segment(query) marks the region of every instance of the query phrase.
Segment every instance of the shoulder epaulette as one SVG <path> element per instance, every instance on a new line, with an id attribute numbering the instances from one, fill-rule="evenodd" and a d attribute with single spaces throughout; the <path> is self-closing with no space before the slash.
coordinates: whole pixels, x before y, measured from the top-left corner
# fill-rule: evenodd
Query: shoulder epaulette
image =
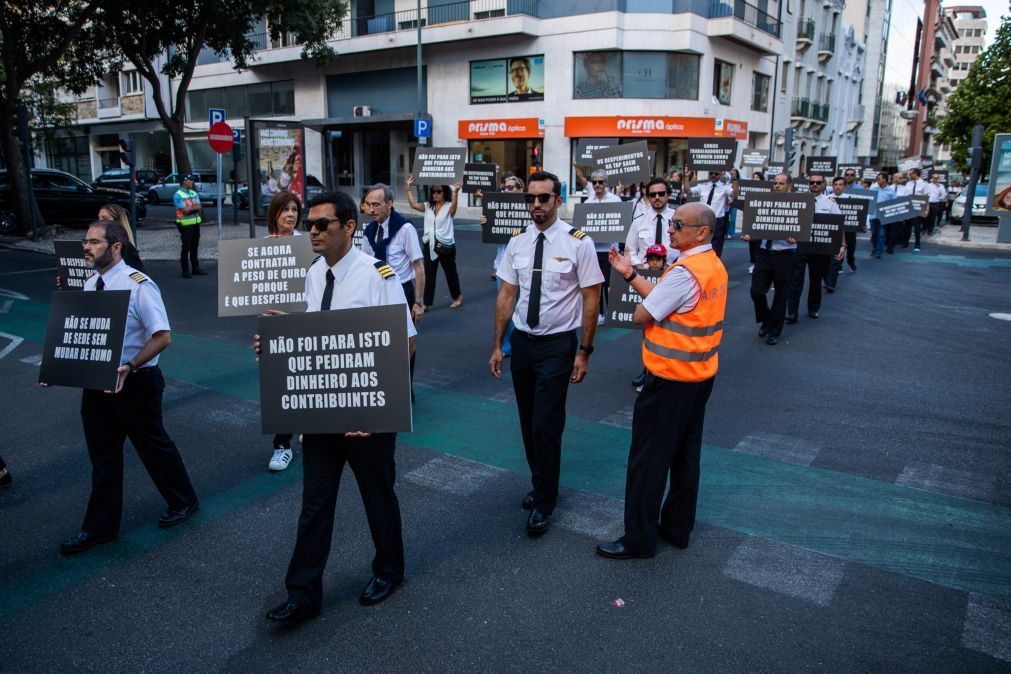
<path id="1" fill-rule="evenodd" d="M 574 237 L 581 240 L 586 236 L 586 233 L 579 229 L 573 227 L 569 230 L 569 234 Z"/>
<path id="2" fill-rule="evenodd" d="M 313 265 L 324 256 L 320 255 L 317 255 L 312 261 L 313 262 L 309 265 L 311 266 Z"/>
<path id="3" fill-rule="evenodd" d="M 525 225 L 521 227 L 513 230 L 512 235 L 512 237 L 516 237 L 519 236 L 525 232 L 527 228 Z"/>
<path id="4" fill-rule="evenodd" d="M 146 282 L 150 279 L 138 271 L 136 271 L 128 276 L 138 284 Z"/>
<path id="5" fill-rule="evenodd" d="M 384 279 L 388 279 L 396 276 L 394 270 L 386 263 L 382 261 L 377 260 L 374 265 L 379 273 Z"/>

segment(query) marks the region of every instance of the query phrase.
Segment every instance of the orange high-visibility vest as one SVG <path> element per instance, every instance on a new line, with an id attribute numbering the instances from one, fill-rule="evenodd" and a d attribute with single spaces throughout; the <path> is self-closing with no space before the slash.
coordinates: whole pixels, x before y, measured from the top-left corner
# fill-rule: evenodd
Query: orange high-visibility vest
<path id="1" fill-rule="evenodd" d="M 713 250 L 681 258 L 665 271 L 660 280 L 676 266 L 684 266 L 700 284 L 701 295 L 695 308 L 685 313 L 672 313 L 661 321 L 654 320 L 646 327 L 642 349 L 643 364 L 652 374 L 665 379 L 690 382 L 700 382 L 712 378 L 717 373 L 719 345 L 721 341 L 728 285 L 728 275 L 722 262 Z"/>

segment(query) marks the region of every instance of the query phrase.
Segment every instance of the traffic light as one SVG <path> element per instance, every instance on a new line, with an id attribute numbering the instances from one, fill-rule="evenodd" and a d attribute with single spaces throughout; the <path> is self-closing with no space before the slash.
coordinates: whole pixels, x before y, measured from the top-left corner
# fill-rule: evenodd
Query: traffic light
<path id="1" fill-rule="evenodd" d="M 135 167 L 135 146 L 134 141 L 123 139 L 119 139 L 118 143 L 121 150 L 119 154 L 121 162 L 132 168 Z"/>

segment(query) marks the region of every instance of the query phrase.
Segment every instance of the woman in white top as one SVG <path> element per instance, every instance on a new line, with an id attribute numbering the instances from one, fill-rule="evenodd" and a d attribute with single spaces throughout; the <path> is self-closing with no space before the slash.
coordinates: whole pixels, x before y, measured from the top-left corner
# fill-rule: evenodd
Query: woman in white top
<path id="1" fill-rule="evenodd" d="M 452 298 L 451 308 L 459 308 L 462 304 L 462 296 L 456 264 L 456 250 L 454 234 L 453 219 L 457 210 L 458 196 L 462 183 L 458 181 L 451 189 L 448 185 L 431 187 L 429 201 L 423 204 L 414 199 L 414 177 L 409 175 L 406 182 L 409 205 L 414 209 L 424 213 L 424 226 L 422 240 L 426 281 L 423 300 L 426 312 L 434 302 L 437 269 L 441 263 Z"/>
<path id="2" fill-rule="evenodd" d="M 268 234 L 266 238 L 271 238 L 303 235 L 299 227 L 301 221 L 301 207 L 299 199 L 295 193 L 284 191 L 280 191 L 271 198 L 267 211 L 267 220 Z M 276 434 L 273 440 L 273 453 L 268 465 L 269 471 L 280 471 L 286 469 L 293 457 L 292 448 L 292 434 Z"/>

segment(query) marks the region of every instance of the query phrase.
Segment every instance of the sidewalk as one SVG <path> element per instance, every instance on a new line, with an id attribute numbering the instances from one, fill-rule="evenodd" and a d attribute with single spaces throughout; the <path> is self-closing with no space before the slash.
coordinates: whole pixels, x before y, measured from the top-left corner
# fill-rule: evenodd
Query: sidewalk
<path id="1" fill-rule="evenodd" d="M 976 225 L 970 227 L 970 242 L 962 241 L 962 233 L 959 225 L 949 224 L 944 226 L 929 237 L 923 235 L 923 242 L 949 247 L 956 247 L 978 249 L 988 249 L 1011 252 L 1011 243 L 997 243 L 997 227 Z"/>

